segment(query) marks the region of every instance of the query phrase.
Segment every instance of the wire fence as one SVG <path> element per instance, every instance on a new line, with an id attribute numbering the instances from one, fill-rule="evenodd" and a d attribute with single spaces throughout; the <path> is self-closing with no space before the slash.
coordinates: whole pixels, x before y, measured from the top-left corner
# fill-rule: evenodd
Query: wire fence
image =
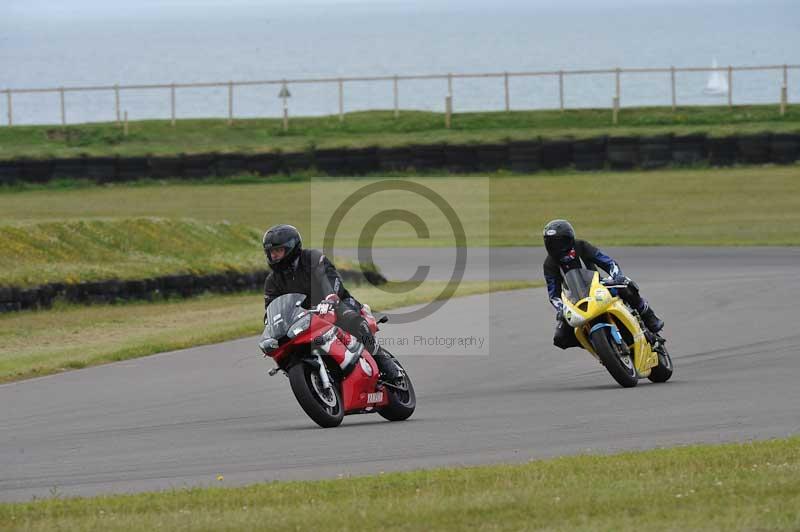
<path id="1" fill-rule="evenodd" d="M 284 127 L 288 127 L 289 107 L 294 87 L 309 85 L 334 86 L 338 96 L 338 115 L 341 122 L 345 117 L 345 98 L 348 86 L 361 83 L 390 84 L 394 116 L 399 118 L 401 101 L 401 83 L 415 81 L 441 81 L 446 83 L 446 95 L 442 104 L 448 116 L 455 110 L 453 80 L 480 79 L 494 79 L 502 82 L 496 89 L 503 102 L 503 110 L 512 111 L 513 95 L 510 81 L 522 78 L 535 78 L 547 80 L 557 87 L 558 109 L 565 110 L 565 88 L 568 83 L 567 78 L 585 76 L 611 77 L 614 89 L 607 102 L 616 113 L 622 105 L 623 81 L 630 76 L 652 75 L 664 75 L 663 83 L 668 85 L 672 110 L 676 109 L 680 102 L 676 87 L 680 74 L 718 73 L 717 80 L 721 85 L 717 89 L 717 96 L 727 96 L 727 106 L 734 107 L 736 87 L 735 73 L 754 72 L 776 72 L 782 75 L 779 87 L 766 82 L 759 90 L 766 91 L 766 101 L 777 102 L 783 114 L 788 103 L 789 73 L 800 69 L 800 65 L 783 65 L 704 67 L 628 68 L 477 73 L 461 73 L 326 78 L 307 78 L 271 80 L 190 83 L 112 85 L 6 89 L 0 91 L 6 98 L 6 123 L 9 128 L 20 120 L 14 108 L 15 95 L 58 94 L 60 115 L 47 120 L 48 124 L 68 125 L 68 93 L 104 93 L 113 95 L 113 109 L 109 108 L 108 120 L 114 120 L 118 123 L 127 122 L 123 94 L 138 91 L 165 91 L 164 98 L 169 104 L 169 118 L 173 126 L 178 119 L 177 112 L 179 94 L 197 89 L 211 89 L 217 93 L 220 88 L 227 92 L 227 122 L 234 122 L 237 88 L 279 86 L 278 96 L 282 101 Z M 138 118 L 165 118 L 162 116 L 139 116 Z M 544 108 L 528 105 L 528 109 Z M 222 117 L 214 114 L 208 118 Z"/>

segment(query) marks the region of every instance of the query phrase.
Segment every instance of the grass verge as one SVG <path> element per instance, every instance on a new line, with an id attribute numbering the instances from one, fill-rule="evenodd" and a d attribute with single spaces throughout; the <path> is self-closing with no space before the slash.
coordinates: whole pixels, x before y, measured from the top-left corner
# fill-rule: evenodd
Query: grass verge
<path id="1" fill-rule="evenodd" d="M 8 382 L 173 350 L 213 343 L 262 333 L 263 295 L 246 294 L 227 296 L 204 296 L 188 301 L 171 301 L 152 303 L 133 303 L 109 306 L 63 306 L 51 311 L 17 313 L 0 315 L 0 382 Z M 399 293 L 389 293 L 372 285 L 352 286 L 351 292 L 359 300 L 369 304 L 376 312 L 435 300 L 447 282 L 428 281 L 414 289 Z M 465 282 L 456 289 L 455 297 L 489 292 L 542 286 L 540 282 L 521 281 Z M 397 290 L 409 285 L 392 283 Z"/>
<path id="2" fill-rule="evenodd" d="M 616 135 L 684 134 L 701 132 L 717 135 L 766 131 L 783 132 L 800 130 L 800 107 L 791 105 L 781 117 L 777 105 L 750 105 L 730 109 L 726 106 L 683 107 L 674 112 L 668 107 L 625 108 L 620 113 L 620 125 L 613 126 L 611 109 L 593 109 L 460 113 L 454 114 L 451 129 L 445 129 L 443 113 L 404 110 L 396 120 L 391 111 L 372 111 L 348 113 L 341 124 L 337 116 L 291 118 L 290 132 L 283 132 L 281 119 L 241 119 L 229 127 L 224 119 L 203 119 L 179 120 L 174 128 L 168 120 L 130 122 L 127 138 L 114 123 L 83 124 L 63 128 L 56 126 L 20 126 L 0 129 L 0 160 L 26 156 L 35 158 L 115 155 L 130 156 L 209 152 L 227 152 L 304 151 L 313 146 L 321 148 L 344 147 L 395 146 L 422 143 L 478 143 L 572 136 L 582 138 L 611 134 Z"/>
<path id="3" fill-rule="evenodd" d="M 796 209 L 800 191 L 800 166 L 711 169 L 677 169 L 643 172 L 618 172 L 537 174 L 533 176 L 411 178 L 442 196 L 460 216 L 469 246 L 505 246 L 540 245 L 539 229 L 551 218 L 569 218 L 581 235 L 599 245 L 800 245 L 800 209 Z M 225 185 L 162 185 L 95 187 L 85 189 L 20 191 L 0 194 L 0 226 L 11 223 L 143 217 L 154 216 L 172 219 L 192 218 L 211 224 L 225 220 L 260 230 L 274 223 L 295 223 L 305 237 L 305 245 L 319 248 L 326 220 L 348 195 L 378 179 L 323 179 L 295 182 Z M 402 205 L 420 216 L 430 230 L 430 238 L 419 238 L 406 223 L 394 222 L 384 225 L 376 234 L 375 246 L 454 246 L 453 234 L 446 219 L 433 204 L 400 190 L 372 195 L 343 219 L 334 247 L 355 247 L 370 215 Z"/>
<path id="4" fill-rule="evenodd" d="M 187 273 L 200 275 L 230 271 L 250 272 L 267 268 L 261 248 L 262 229 L 227 222 L 208 223 L 190 219 L 150 218 L 99 219 L 14 223 L 0 226 L 0 285 L 23 287 L 59 282 L 68 284 L 115 279 L 138 279 Z M 351 260 L 334 258 L 338 268 L 348 270 L 361 270 L 361 265 Z M 375 265 L 365 264 L 364 269 L 375 270 Z"/>
<path id="5" fill-rule="evenodd" d="M 77 220 L 0 226 L 0 285 L 27 286 L 55 282 L 73 283 L 97 280 L 118 279 L 137 279 L 182 273 L 206 274 L 229 270 L 250 271 L 266 267 L 263 258 L 259 252 L 261 235 L 258 230 L 239 224 L 219 223 L 213 224 L 184 219 L 137 218 L 108 220 Z"/>
<path id="6" fill-rule="evenodd" d="M 798 530 L 800 526 L 800 437 L 742 444 L 691 446 L 603 456 L 575 456 L 518 464 L 421 471 L 322 481 L 259 484 L 242 488 L 198 488 L 132 495 L 68 499 L 52 499 L 16 504 L 0 504 L 0 520 L 8 530 L 241 530 L 573 530 Z"/>

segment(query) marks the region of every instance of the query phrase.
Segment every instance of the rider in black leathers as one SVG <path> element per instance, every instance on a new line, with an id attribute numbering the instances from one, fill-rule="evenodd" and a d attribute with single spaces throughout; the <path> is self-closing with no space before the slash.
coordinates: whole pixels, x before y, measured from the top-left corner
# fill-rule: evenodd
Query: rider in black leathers
<path id="1" fill-rule="evenodd" d="M 610 275 L 616 285 L 626 285 L 616 291 L 626 304 L 637 311 L 650 331 L 657 333 L 664 327 L 664 322 L 657 317 L 648 303 L 639 293 L 639 286 L 630 279 L 624 276 L 617 262 L 587 241 L 576 239 L 574 230 L 567 220 L 553 220 L 546 225 L 543 232 L 544 242 L 548 255 L 543 264 L 544 274 L 550 301 L 557 312 L 556 327 L 554 335 L 554 345 L 563 349 L 580 346 L 572 327 L 563 320 L 563 303 L 561 299 L 563 274 L 571 269 L 583 267 L 594 271 L 599 267 Z"/>
<path id="2" fill-rule="evenodd" d="M 335 311 L 337 325 L 357 338 L 374 357 L 384 379 L 391 382 L 399 376 L 398 370 L 391 357 L 384 352 L 378 345 L 365 319 L 360 313 L 362 306 L 344 287 L 341 277 L 332 262 L 319 250 L 306 250 L 302 248 L 302 240 L 296 228 L 290 225 L 282 224 L 269 228 L 263 236 L 262 243 L 268 264 L 272 271 L 264 281 L 265 310 L 275 298 L 288 293 L 297 293 L 306 295 L 303 308 L 319 307 L 324 311 L 331 310 Z"/>

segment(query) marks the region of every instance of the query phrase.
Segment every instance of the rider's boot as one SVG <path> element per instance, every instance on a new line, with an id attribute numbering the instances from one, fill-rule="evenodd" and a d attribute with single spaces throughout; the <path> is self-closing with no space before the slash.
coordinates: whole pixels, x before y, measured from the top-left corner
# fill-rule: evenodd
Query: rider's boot
<path id="1" fill-rule="evenodd" d="M 638 310 L 646 326 L 652 333 L 657 333 L 664 328 L 664 321 L 657 317 L 654 312 L 649 306 L 646 301 L 643 300 L 643 308 Z"/>
<path id="2" fill-rule="evenodd" d="M 381 347 L 377 346 L 376 348 L 376 352 L 373 356 L 380 371 L 381 375 L 381 380 L 391 383 L 399 379 L 402 375 L 399 368 L 391 356 L 386 353 Z"/>
<path id="3" fill-rule="evenodd" d="M 399 379 L 402 375 L 399 368 L 390 355 L 377 344 L 374 336 L 369 329 L 365 321 L 362 321 L 359 327 L 360 336 L 363 343 L 368 352 L 370 352 L 375 360 L 381 375 L 381 380 L 391 383 Z"/>

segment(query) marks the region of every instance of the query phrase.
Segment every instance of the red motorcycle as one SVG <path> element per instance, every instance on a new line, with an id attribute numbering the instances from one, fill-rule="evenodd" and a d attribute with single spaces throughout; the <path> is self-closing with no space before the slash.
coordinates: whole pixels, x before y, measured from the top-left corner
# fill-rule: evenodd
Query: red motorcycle
<path id="1" fill-rule="evenodd" d="M 301 307 L 306 296 L 302 294 L 286 294 L 273 300 L 267 308 L 267 320 L 261 342 L 262 350 L 276 362 L 277 366 L 268 373 L 272 376 L 281 371 L 288 376 L 292 390 L 298 402 L 309 417 L 319 425 L 326 428 L 338 426 L 346 415 L 377 412 L 388 421 L 406 420 L 415 411 L 416 401 L 413 385 L 408 375 L 398 361 L 388 352 L 399 369 L 400 377 L 390 383 L 380 379 L 380 372 L 374 359 L 357 338 L 336 325 L 334 312 L 323 313 L 317 308 L 307 310 Z M 361 311 L 374 335 L 378 330 L 378 324 L 389 320 L 385 316 L 377 321 L 365 304 Z"/>

